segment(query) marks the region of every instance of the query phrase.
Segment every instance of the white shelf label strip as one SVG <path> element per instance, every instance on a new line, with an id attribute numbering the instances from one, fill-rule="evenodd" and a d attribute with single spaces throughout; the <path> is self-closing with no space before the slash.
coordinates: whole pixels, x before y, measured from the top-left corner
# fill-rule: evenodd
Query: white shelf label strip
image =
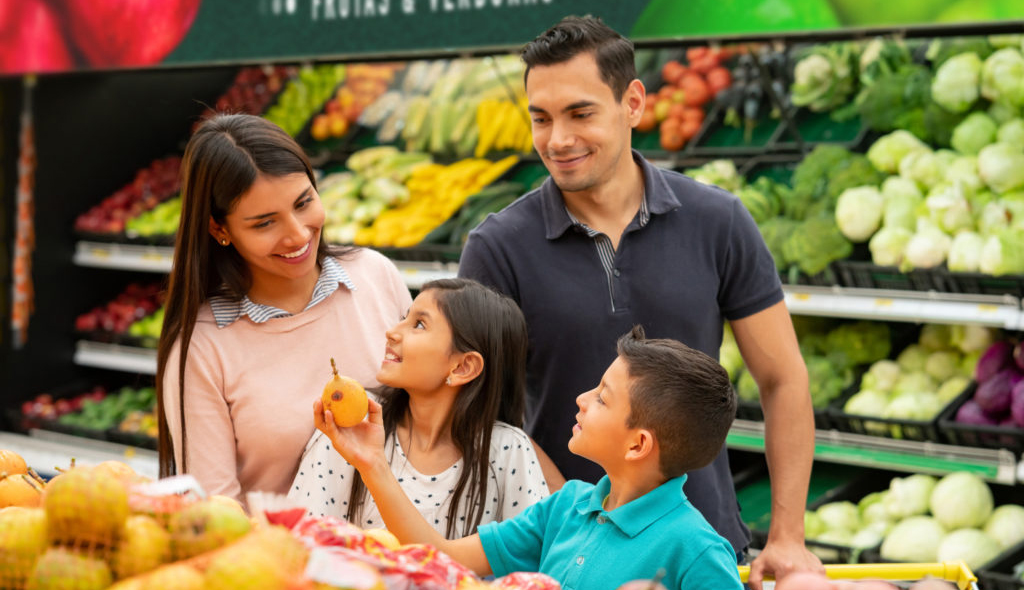
<path id="1" fill-rule="evenodd" d="M 135 373 L 155 375 L 157 367 L 156 350 L 124 346 L 113 344 L 85 341 L 77 341 L 74 356 L 74 362 L 79 365 L 96 367 Z"/>

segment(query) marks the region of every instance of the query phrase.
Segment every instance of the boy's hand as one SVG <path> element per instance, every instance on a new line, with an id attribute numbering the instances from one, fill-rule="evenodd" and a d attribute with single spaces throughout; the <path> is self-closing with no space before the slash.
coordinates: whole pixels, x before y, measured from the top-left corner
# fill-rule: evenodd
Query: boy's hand
<path id="1" fill-rule="evenodd" d="M 322 402 L 318 399 L 314 402 L 313 411 L 316 428 L 328 436 L 336 450 L 354 467 L 361 472 L 387 462 L 384 453 L 385 434 L 382 422 L 381 406 L 372 399 L 368 400 L 368 411 L 366 419 L 355 426 L 343 428 L 337 426 L 330 411 L 324 409 Z"/>
<path id="2" fill-rule="evenodd" d="M 787 542 L 780 540 L 767 542 L 764 548 L 751 564 L 748 584 L 754 590 L 762 590 L 762 580 L 766 574 L 772 574 L 776 580 L 780 580 L 789 574 L 796 572 L 811 572 L 824 574 L 824 567 L 819 558 L 807 550 L 802 540 L 794 542 Z"/>

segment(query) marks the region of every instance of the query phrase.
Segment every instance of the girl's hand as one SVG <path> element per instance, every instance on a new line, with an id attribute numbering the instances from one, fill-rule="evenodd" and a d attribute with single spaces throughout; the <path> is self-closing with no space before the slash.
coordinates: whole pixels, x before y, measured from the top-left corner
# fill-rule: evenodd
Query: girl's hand
<path id="1" fill-rule="evenodd" d="M 313 410 L 316 428 L 328 436 L 336 450 L 352 465 L 362 473 L 376 466 L 386 465 L 387 461 L 384 452 L 385 434 L 382 422 L 381 406 L 372 399 L 368 400 L 369 404 L 367 416 L 363 421 L 352 427 L 339 427 L 335 424 L 332 413 L 324 408 L 321 401 L 317 399 L 314 403 Z"/>

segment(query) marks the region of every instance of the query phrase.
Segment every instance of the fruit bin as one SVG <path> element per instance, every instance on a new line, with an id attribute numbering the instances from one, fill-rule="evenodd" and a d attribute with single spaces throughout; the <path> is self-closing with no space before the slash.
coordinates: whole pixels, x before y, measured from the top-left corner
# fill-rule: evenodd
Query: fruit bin
<path id="1" fill-rule="evenodd" d="M 1024 298 L 1024 275 L 1008 275 L 996 276 L 980 273 L 954 272 L 948 270 L 943 267 L 932 271 L 941 278 L 946 291 L 957 293 L 1001 295 L 1007 294 L 1019 298 Z"/>
<path id="2" fill-rule="evenodd" d="M 84 379 L 71 382 L 37 395 L 32 399 L 23 403 L 19 412 L 11 410 L 8 415 L 11 428 L 18 432 L 27 433 L 33 429 L 53 431 L 98 440 L 118 442 L 143 448 L 156 449 L 155 391 L 151 384 L 134 383 L 131 378 L 105 381 L 101 384 Z M 144 421 L 139 415 L 125 422 L 134 413 L 152 415 Z M 139 430 L 131 430 L 137 426 Z"/>
<path id="3" fill-rule="evenodd" d="M 979 569 L 977 573 L 979 584 L 986 590 L 1024 590 L 1024 574 L 1018 566 L 1024 562 L 1024 542 L 1016 547 L 1006 552 L 985 567 Z"/>
<path id="4" fill-rule="evenodd" d="M 938 422 L 938 415 L 929 420 L 896 419 L 850 414 L 842 410 L 845 404 L 857 391 L 852 391 L 834 401 L 827 410 L 832 427 L 840 431 L 865 435 L 925 442 L 930 441 L 940 441 Z"/>
<path id="5" fill-rule="evenodd" d="M 826 503 L 849 498 L 864 484 L 868 470 L 846 466 L 816 463 L 811 474 L 808 490 L 808 509 L 814 509 Z M 770 484 L 766 467 L 762 466 L 761 473 L 746 477 L 747 483 L 737 485 L 737 498 L 741 507 L 741 516 L 751 532 L 751 547 L 761 549 L 766 543 L 770 521 Z M 831 562 L 848 563 L 854 558 L 852 548 L 806 539 L 805 544 Z"/>
<path id="6" fill-rule="evenodd" d="M 834 262 L 840 280 L 839 284 L 846 287 L 872 289 L 927 291 L 944 291 L 945 281 L 931 269 L 916 269 L 906 272 L 900 271 L 897 267 L 885 266 L 879 266 L 869 261 L 844 259 Z"/>
<path id="7" fill-rule="evenodd" d="M 941 412 L 938 418 L 938 428 L 945 442 L 954 445 L 1000 449 L 1005 448 L 1018 455 L 1024 452 L 1024 429 L 1011 426 L 993 426 L 963 423 L 955 421 L 958 410 L 975 395 L 977 383 L 972 381 L 968 387 Z"/>

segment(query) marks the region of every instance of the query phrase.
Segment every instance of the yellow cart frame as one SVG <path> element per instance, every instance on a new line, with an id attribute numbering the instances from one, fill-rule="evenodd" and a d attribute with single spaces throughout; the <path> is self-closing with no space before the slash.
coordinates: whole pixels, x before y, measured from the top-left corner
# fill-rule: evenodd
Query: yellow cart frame
<path id="1" fill-rule="evenodd" d="M 838 564 L 825 566 L 826 576 L 832 579 L 857 580 L 864 579 L 879 579 L 889 581 L 918 581 L 928 577 L 945 580 L 956 584 L 959 590 L 978 590 L 977 579 L 963 561 L 953 561 L 940 563 L 892 563 L 870 564 Z M 742 582 L 747 583 L 749 575 L 749 566 L 739 566 L 739 573 Z"/>

